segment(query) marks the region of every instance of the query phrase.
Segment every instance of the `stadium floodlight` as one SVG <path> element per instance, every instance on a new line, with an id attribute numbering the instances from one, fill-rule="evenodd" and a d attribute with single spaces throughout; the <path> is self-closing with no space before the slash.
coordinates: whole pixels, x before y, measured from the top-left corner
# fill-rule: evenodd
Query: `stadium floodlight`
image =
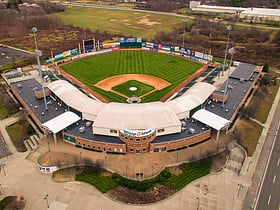
<path id="1" fill-rule="evenodd" d="M 182 43 L 183 41 L 182 45 L 183 49 L 185 46 L 185 33 L 186 29 L 185 31 L 186 24 L 186 20 L 182 20 L 183 24 L 183 38 Z"/>
<path id="2" fill-rule="evenodd" d="M 231 58 L 228 70 L 228 73 L 225 87 L 223 97 L 222 104 L 222 108 L 224 108 L 225 98 L 226 95 L 228 91 L 228 86 L 229 80 L 230 70 L 232 63 L 233 58 L 233 54 L 237 52 L 236 51 L 233 47 L 229 49 L 228 52 L 230 55 L 231 53 Z"/>
<path id="3" fill-rule="evenodd" d="M 39 57 L 42 56 L 42 53 L 39 49 L 38 51 L 37 38 L 36 40 L 37 34 L 37 28 L 35 27 L 33 27 L 32 30 L 34 36 L 35 48 L 35 55 L 37 60 L 39 75 L 41 82 L 43 94 L 44 102 L 45 106 L 45 110 L 48 110 L 47 102 L 46 101 L 45 90 L 43 84 L 42 70 L 41 69 L 40 61 Z"/>
<path id="4" fill-rule="evenodd" d="M 230 25 L 227 26 L 228 34 L 226 46 L 225 54 L 223 64 L 222 72 L 222 76 L 223 76 L 225 68 L 227 56 L 229 41 L 230 35 L 232 28 L 232 26 Z"/>

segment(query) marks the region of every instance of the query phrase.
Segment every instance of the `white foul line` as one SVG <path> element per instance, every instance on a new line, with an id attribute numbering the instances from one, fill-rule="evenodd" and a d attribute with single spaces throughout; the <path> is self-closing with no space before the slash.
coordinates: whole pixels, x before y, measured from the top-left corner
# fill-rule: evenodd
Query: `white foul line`
<path id="1" fill-rule="evenodd" d="M 273 182 L 274 183 L 275 183 L 276 175 L 274 175 Z"/>
<path id="2" fill-rule="evenodd" d="M 270 194 L 269 196 L 267 205 L 268 204 L 269 205 L 270 204 L 271 196 Z"/>

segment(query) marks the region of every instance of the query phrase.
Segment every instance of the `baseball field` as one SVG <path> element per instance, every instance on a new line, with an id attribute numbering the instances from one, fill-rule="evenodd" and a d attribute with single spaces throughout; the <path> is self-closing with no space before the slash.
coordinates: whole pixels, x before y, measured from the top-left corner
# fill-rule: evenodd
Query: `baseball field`
<path id="1" fill-rule="evenodd" d="M 50 14 L 50 16 L 58 17 L 60 19 L 66 24 L 82 27 L 88 28 L 93 31 L 97 30 L 103 32 L 105 31 L 111 34 L 121 34 L 124 36 L 130 36 L 141 37 L 145 40 L 149 40 L 154 38 L 156 32 L 165 31 L 163 32 L 168 32 L 172 31 L 174 27 L 182 26 L 182 17 L 177 17 L 173 15 L 162 14 L 156 13 L 151 13 L 144 11 L 120 10 L 101 8 L 75 7 L 77 6 L 66 6 L 65 12 L 62 12 Z M 192 22 L 194 20 L 184 17 L 183 19 L 188 22 Z"/>
<path id="2" fill-rule="evenodd" d="M 164 96 L 202 67 L 202 64 L 196 63 L 186 59 L 170 55 L 138 50 L 123 50 L 87 57 L 61 66 L 60 68 L 93 91 L 97 93 L 109 101 L 120 102 L 125 102 L 128 97 L 137 96 L 141 98 L 142 102 L 158 101 Z"/>

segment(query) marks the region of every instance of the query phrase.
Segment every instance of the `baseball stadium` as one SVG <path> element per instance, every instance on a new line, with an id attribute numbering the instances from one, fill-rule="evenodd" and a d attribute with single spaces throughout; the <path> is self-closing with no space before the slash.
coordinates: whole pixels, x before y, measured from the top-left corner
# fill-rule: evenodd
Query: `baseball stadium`
<path id="1" fill-rule="evenodd" d="M 54 142 L 57 142 L 57 135 L 61 135 L 63 140 L 68 143 L 88 150 L 112 153 L 132 153 L 139 154 L 148 152 L 153 153 L 171 151 L 196 145 L 210 139 L 211 135 L 215 132 L 217 141 L 221 131 L 227 132 L 228 128 L 235 119 L 239 111 L 256 86 L 262 67 L 251 64 L 236 62 L 234 67 L 229 67 L 227 71 L 228 79 L 215 86 L 214 80 L 218 79 L 221 73 L 221 68 L 211 64 L 213 56 L 184 48 L 144 42 L 138 38 L 122 38 L 119 43 L 115 43 L 110 47 L 87 49 L 84 43 L 80 48 L 78 54 L 69 56 L 68 61 L 56 62 L 54 71 L 58 72 L 55 76 L 46 74 L 37 78 L 27 75 L 18 78 L 3 76 L 14 94 L 34 121 L 46 135 L 53 134 Z"/>

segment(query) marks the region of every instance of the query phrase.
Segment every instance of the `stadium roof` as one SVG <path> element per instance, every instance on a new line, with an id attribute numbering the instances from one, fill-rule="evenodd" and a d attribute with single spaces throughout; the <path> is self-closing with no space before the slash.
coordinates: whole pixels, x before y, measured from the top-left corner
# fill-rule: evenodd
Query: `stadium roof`
<path id="1" fill-rule="evenodd" d="M 207 125 L 212 128 L 217 129 L 215 130 L 220 130 L 227 126 L 230 122 L 230 121 L 213 113 L 208 111 L 204 109 L 200 109 L 192 115 L 192 118 L 201 122 Z"/>
<path id="2" fill-rule="evenodd" d="M 256 66 L 252 64 L 244 63 L 240 63 L 233 72 L 230 76 L 232 78 L 238 79 L 242 79 L 249 80 L 250 78 L 253 74 L 255 70 Z"/>
<path id="3" fill-rule="evenodd" d="M 99 115 L 98 114 L 105 104 L 102 103 L 87 96 L 82 92 L 74 86 L 67 81 L 63 80 L 58 80 L 49 84 L 48 87 L 52 92 L 56 95 L 67 105 L 83 113 L 89 113 L 95 116 Z"/>
<path id="4" fill-rule="evenodd" d="M 74 113 L 69 111 L 66 112 L 42 124 L 43 127 L 47 129 L 53 133 L 57 133 L 76 122 L 80 120 L 80 117 Z"/>
<path id="5" fill-rule="evenodd" d="M 216 88 L 216 87 L 208 83 L 202 82 L 198 83 L 194 85 L 186 92 L 181 96 L 174 99 L 170 101 L 166 102 L 166 105 L 170 107 L 176 114 L 179 114 L 183 112 L 189 111 L 200 105 L 205 102 L 209 96 L 213 93 Z"/>
<path id="6" fill-rule="evenodd" d="M 113 102 L 106 105 L 99 114 L 96 119 L 94 123 L 94 127 L 103 127 L 117 129 L 127 129 L 136 130 L 136 129 L 163 128 L 176 126 L 181 126 L 181 123 L 176 114 L 163 103 L 161 102 L 155 102 L 139 104 L 131 104 L 115 103 Z"/>
<path id="7" fill-rule="evenodd" d="M 200 105 L 212 94 L 215 89 L 213 85 L 201 82 L 196 84 L 183 95 L 169 102 L 156 102 L 136 104 L 114 103 L 116 102 L 107 103 L 103 103 L 95 100 L 85 95 L 85 94 L 68 82 L 64 80 L 58 80 L 49 84 L 48 86 L 52 92 L 58 96 L 65 104 L 74 109 L 81 112 L 83 119 L 94 121 L 93 129 L 97 128 L 96 133 L 98 129 L 108 128 L 113 129 L 129 129 L 133 130 L 142 129 L 150 129 L 165 128 L 167 132 L 179 132 L 181 125 L 180 118 L 189 117 L 189 111 L 194 108 Z"/>

